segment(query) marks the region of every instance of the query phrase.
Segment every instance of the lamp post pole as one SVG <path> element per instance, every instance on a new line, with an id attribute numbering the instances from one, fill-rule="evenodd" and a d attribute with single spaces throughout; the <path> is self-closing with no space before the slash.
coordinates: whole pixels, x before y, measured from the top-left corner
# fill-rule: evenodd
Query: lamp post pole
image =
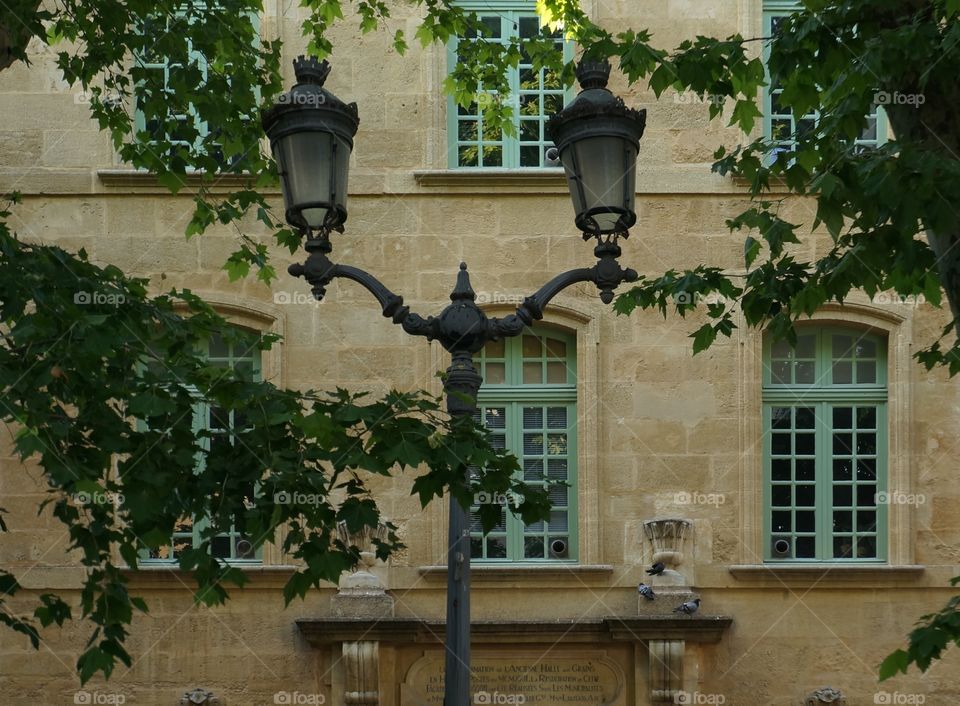
<path id="1" fill-rule="evenodd" d="M 330 231 L 342 231 L 346 215 L 346 184 L 349 155 L 358 123 L 356 104 L 345 104 L 322 87 L 330 65 L 301 57 L 295 63 L 299 83 L 262 117 L 280 173 L 288 222 L 306 235 L 307 261 L 289 266 L 289 274 L 306 279 L 316 300 L 324 298 L 327 286 L 336 278 L 352 280 L 367 289 L 380 303 L 383 315 L 410 334 L 437 341 L 452 355 L 444 386 L 448 412 L 455 423 L 477 412 L 476 400 L 482 381 L 472 359 L 489 342 L 519 335 L 543 317 L 544 308 L 561 291 L 579 282 L 594 282 L 604 303 L 609 304 L 618 285 L 638 279 L 636 271 L 621 266 L 619 240 L 637 220 L 633 208 L 636 157 L 645 122 L 645 112 L 628 109 L 605 88 L 610 64 L 581 62 L 577 74 L 583 90 L 577 99 L 550 120 L 549 126 L 568 177 L 578 225 L 585 239 L 596 238 L 596 265 L 560 273 L 523 301 L 514 314 L 490 319 L 477 304 L 465 263 L 461 263 L 450 301 L 438 316 L 421 317 L 370 273 L 331 261 Z M 467 706 L 470 702 L 470 532 L 468 511 L 451 493 L 449 513 L 444 706 Z M 464 484 L 469 486 L 468 468 L 462 468 Z"/>

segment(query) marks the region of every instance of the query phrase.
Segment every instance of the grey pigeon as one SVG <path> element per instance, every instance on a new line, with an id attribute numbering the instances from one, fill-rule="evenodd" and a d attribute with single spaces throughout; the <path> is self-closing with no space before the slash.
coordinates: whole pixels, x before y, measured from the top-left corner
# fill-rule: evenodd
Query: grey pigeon
<path id="1" fill-rule="evenodd" d="M 681 613 L 691 615 L 695 613 L 699 608 L 702 599 L 697 598 L 692 601 L 684 602 L 673 610 L 674 613 Z"/>
<path id="2" fill-rule="evenodd" d="M 659 575 L 663 573 L 665 566 L 662 562 L 656 562 L 649 569 L 645 570 L 648 575 Z"/>
<path id="3" fill-rule="evenodd" d="M 654 600 L 656 596 L 652 588 L 641 582 L 637 587 L 638 593 L 648 600 Z"/>

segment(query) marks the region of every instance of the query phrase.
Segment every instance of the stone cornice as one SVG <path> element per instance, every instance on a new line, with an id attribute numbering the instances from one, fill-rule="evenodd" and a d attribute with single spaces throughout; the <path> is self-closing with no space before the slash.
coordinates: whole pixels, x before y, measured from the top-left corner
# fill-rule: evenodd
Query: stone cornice
<path id="1" fill-rule="evenodd" d="M 850 583 L 861 589 L 867 581 L 872 584 L 914 582 L 921 578 L 926 569 L 924 565 L 881 565 L 859 564 L 812 564 L 808 565 L 788 564 L 760 564 L 756 565 L 736 565 L 729 567 L 730 574 L 739 581 L 759 583 L 783 584 L 808 583 L 825 584 Z"/>
<path id="2" fill-rule="evenodd" d="M 638 641 L 652 639 L 684 640 L 689 642 L 714 643 L 720 640 L 724 631 L 732 625 L 733 619 L 726 616 L 632 616 L 583 620 L 565 619 L 546 621 L 476 621 L 471 623 L 471 641 L 476 644 L 561 643 L 599 643 L 611 641 Z M 388 643 L 442 644 L 445 636 L 445 620 L 382 617 L 374 619 L 330 618 L 301 619 L 296 621 L 298 628 L 311 645 L 318 647 L 335 643 L 361 640 Z"/>
<path id="3" fill-rule="evenodd" d="M 480 584 L 509 582 L 521 579 L 525 580 L 548 579 L 554 580 L 567 578 L 579 581 L 585 578 L 595 578 L 608 579 L 613 576 L 614 566 L 606 564 L 589 565 L 556 563 L 537 565 L 538 564 L 488 565 L 473 563 L 471 567 L 471 577 L 474 583 Z M 420 566 L 417 571 L 427 580 L 446 580 L 448 568 L 442 565 Z"/>

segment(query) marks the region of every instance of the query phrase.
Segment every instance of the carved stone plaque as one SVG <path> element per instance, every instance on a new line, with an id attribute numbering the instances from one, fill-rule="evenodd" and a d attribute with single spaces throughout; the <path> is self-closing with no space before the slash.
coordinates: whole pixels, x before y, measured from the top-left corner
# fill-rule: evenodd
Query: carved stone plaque
<path id="1" fill-rule="evenodd" d="M 624 703 L 624 675 L 619 666 L 601 652 L 584 652 L 577 656 L 554 656 L 535 649 L 521 652 L 476 653 L 472 656 L 471 705 L 476 706 L 555 706 L 620 706 Z M 401 687 L 400 706 L 442 706 L 444 681 L 443 676 L 444 663 L 442 654 L 423 656 L 411 666 Z"/>

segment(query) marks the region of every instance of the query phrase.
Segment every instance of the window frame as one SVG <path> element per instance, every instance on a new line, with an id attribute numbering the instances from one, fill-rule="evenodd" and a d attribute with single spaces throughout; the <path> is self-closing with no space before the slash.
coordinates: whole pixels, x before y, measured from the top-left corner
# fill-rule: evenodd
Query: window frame
<path id="1" fill-rule="evenodd" d="M 475 145 L 479 151 L 477 166 L 461 165 L 459 161 L 459 148 L 475 144 L 459 140 L 459 107 L 453 96 L 447 96 L 446 126 L 447 130 L 447 168 L 466 171 L 513 170 L 540 170 L 554 168 L 545 161 L 545 152 L 552 144 L 546 134 L 546 123 L 549 116 L 541 111 L 538 116 L 543 137 L 537 144 L 539 148 L 540 166 L 521 166 L 522 131 L 520 109 L 520 65 L 515 69 L 511 69 L 509 74 L 510 100 L 515 110 L 514 125 L 518 133 L 513 136 L 502 133 L 499 140 L 484 141 L 482 111 L 477 121 L 477 138 Z M 534 4 L 523 0 L 466 0 L 456 3 L 457 8 L 476 13 L 479 17 L 486 13 L 501 17 L 501 41 L 519 36 L 518 27 L 505 35 L 504 30 L 512 23 L 516 25 L 522 17 L 538 17 Z M 491 144 L 501 146 L 501 165 L 482 165 L 483 158 L 482 148 Z M 447 44 L 447 57 L 446 76 L 457 62 L 457 50 L 461 37 L 452 37 Z M 562 87 L 562 109 L 576 96 L 574 86 Z M 563 39 L 563 56 L 565 61 L 573 60 L 574 47 L 572 42 Z M 542 101 L 543 89 L 539 89 Z"/>
<path id="2" fill-rule="evenodd" d="M 233 344 L 228 344 L 227 355 L 210 355 L 211 339 L 201 344 L 205 347 L 201 352 L 209 365 L 224 361 L 229 366 L 247 362 L 251 363 L 251 374 L 254 380 L 258 381 L 262 380 L 263 363 L 261 350 L 254 344 L 248 349 L 249 355 L 236 355 Z M 212 411 L 210 403 L 198 397 L 193 406 L 192 421 L 192 430 L 195 437 L 202 431 L 215 431 L 210 422 Z M 171 537 L 171 548 L 178 537 L 190 537 L 193 548 L 197 546 L 203 541 L 202 533 L 210 524 L 209 518 L 194 522 L 189 532 L 183 531 L 179 532 L 175 529 Z M 233 566 L 263 566 L 263 544 L 255 549 L 255 554 L 253 558 L 220 557 L 216 558 Z M 149 550 L 143 550 L 139 559 L 140 563 L 152 566 L 169 566 L 174 567 L 179 564 L 179 557 L 172 552 L 172 557 L 166 558 L 149 556 Z M 235 539 L 242 535 L 232 526 L 229 531 L 219 533 L 214 537 L 230 537 L 231 555 L 235 550 Z M 233 325 L 233 327 L 251 335 L 251 340 L 259 339 L 263 332 L 245 326 Z M 195 471 L 202 470 L 205 459 L 202 454 L 198 454 L 195 463 Z M 209 451 L 212 437 L 206 436 L 199 440 L 205 451 Z"/>
<path id="3" fill-rule="evenodd" d="M 210 127 L 208 122 L 200 119 L 191 102 L 186 114 L 178 114 L 178 119 L 182 116 L 185 122 L 191 119 L 197 132 L 196 142 L 189 148 L 193 151 L 199 152 L 204 139 L 210 135 Z M 157 57 L 163 61 L 155 62 L 147 61 L 146 58 L 138 55 L 133 60 L 142 70 L 162 70 L 164 74 L 164 86 L 166 86 L 171 65 L 168 57 Z M 140 134 L 147 131 L 146 117 L 134 99 L 134 140 L 139 139 Z M 196 58 L 197 65 L 206 81 L 208 69 L 208 62 L 206 56 L 195 50 L 191 44 L 187 59 Z M 255 41 L 259 45 L 262 28 L 260 14 L 251 11 L 249 15 L 255 36 Z M 168 23 L 172 20 L 181 19 L 192 20 L 184 15 L 182 8 L 171 16 L 160 18 Z M 170 135 L 165 135 L 170 143 L 187 145 L 187 141 L 170 139 Z M 196 6 L 199 10 L 206 10 L 212 3 L 207 2 Z M 233 165 L 224 164 L 220 171 L 225 171 Z M 155 140 L 150 136 L 147 144 L 155 144 Z M 196 168 L 190 167 L 187 172 L 196 172 Z M 244 119 L 252 120 L 254 116 L 243 116 Z M 258 86 L 255 92 L 259 99 L 260 91 Z M 169 24 L 165 24 L 165 31 L 169 31 Z"/>
<path id="4" fill-rule="evenodd" d="M 486 409 L 492 407 L 504 407 L 508 409 L 504 432 L 506 449 L 518 457 L 522 466 L 517 477 L 523 479 L 523 438 L 524 432 L 523 407 L 566 407 L 567 425 L 565 429 L 566 441 L 567 531 L 550 531 L 547 526 L 538 534 L 546 538 L 567 536 L 567 557 L 551 557 L 549 550 L 545 545 L 543 557 L 524 557 L 525 538 L 539 536 L 525 533 L 522 519 L 507 510 L 504 534 L 506 538 L 507 556 L 503 558 L 471 557 L 472 562 L 491 565 L 516 564 L 578 564 L 580 556 L 579 516 L 580 512 L 579 483 L 578 400 L 576 335 L 545 327 L 525 328 L 521 336 L 504 339 L 505 354 L 503 359 L 495 358 L 495 362 L 505 361 L 505 383 L 484 384 L 478 395 L 477 403 L 482 419 L 486 418 Z M 522 338 L 529 335 L 562 341 L 566 346 L 566 383 L 522 384 L 523 361 Z M 486 378 L 487 357 L 485 349 L 476 356 L 478 371 Z M 471 532 L 471 538 L 483 537 L 483 533 Z M 544 366 L 549 359 L 544 355 L 539 359 Z M 546 413 L 543 428 L 547 429 Z"/>
<path id="5" fill-rule="evenodd" d="M 842 406 L 858 407 L 862 404 L 876 408 L 875 494 L 889 492 L 890 423 L 889 416 L 889 386 L 887 372 L 890 340 L 882 332 L 835 324 L 815 324 L 798 327 L 798 335 L 816 334 L 814 384 L 779 384 L 772 382 L 772 338 L 765 335 L 762 346 L 761 423 L 763 448 L 762 461 L 762 560 L 769 564 L 886 564 L 889 560 L 889 503 L 875 502 L 876 522 L 873 532 L 858 532 L 851 513 L 851 531 L 836 534 L 856 538 L 862 534 L 876 536 L 876 557 L 832 557 L 834 510 L 844 511 L 847 506 L 833 506 L 833 489 L 838 486 L 833 477 L 833 454 L 830 447 L 834 429 L 832 408 Z M 794 519 L 789 532 L 773 532 L 773 442 L 772 411 L 774 407 L 815 408 L 814 436 L 815 536 L 815 557 L 773 557 L 772 548 L 774 538 L 780 536 L 795 540 L 798 530 Z M 868 339 L 876 344 L 875 382 L 871 384 L 832 384 L 832 367 L 831 338 L 833 334 L 850 335 L 857 341 Z M 775 481 L 779 484 L 797 485 L 795 474 L 790 481 Z M 852 514 L 861 508 L 852 501 L 849 508 Z M 798 455 L 794 448 L 787 457 L 794 461 Z M 850 482 L 855 493 L 857 484 L 855 473 Z M 858 456 L 851 450 L 851 458 Z M 789 507 L 796 508 L 795 500 Z"/>
<path id="6" fill-rule="evenodd" d="M 783 145 L 783 149 L 788 150 L 795 148 L 796 143 L 795 139 L 787 139 L 775 140 L 773 133 L 773 120 L 789 119 L 795 128 L 791 135 L 795 134 L 797 121 L 794 117 L 779 113 L 774 118 L 773 107 L 773 91 L 770 85 L 770 77 L 768 67 L 770 48 L 770 41 L 766 40 L 762 46 L 762 60 L 767 85 L 763 86 L 761 90 L 762 134 L 765 140 L 775 141 Z M 762 10 L 762 37 L 773 37 L 772 22 L 774 18 L 787 16 L 803 9 L 802 3 L 798 0 L 764 0 Z M 880 146 L 889 140 L 889 122 L 883 106 L 877 104 L 875 118 L 875 138 L 870 139 L 859 138 L 854 142 L 858 145 Z M 801 117 L 800 120 L 819 120 L 819 110 Z M 767 160 L 772 164 L 780 150 L 766 155 Z"/>

